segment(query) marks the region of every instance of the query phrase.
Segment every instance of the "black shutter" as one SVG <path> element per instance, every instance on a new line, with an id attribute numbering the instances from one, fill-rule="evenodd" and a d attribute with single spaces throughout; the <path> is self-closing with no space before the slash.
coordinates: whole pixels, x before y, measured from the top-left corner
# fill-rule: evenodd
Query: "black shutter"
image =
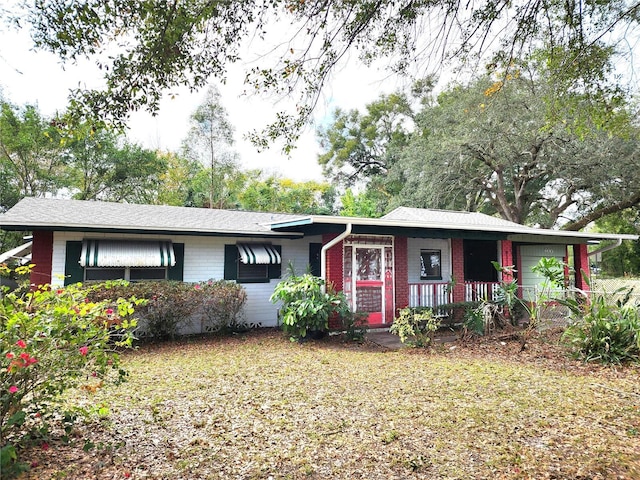
<path id="1" fill-rule="evenodd" d="M 268 264 L 268 279 L 277 279 L 281 278 L 282 268 L 281 262 L 280 264 Z M 282 259 L 282 249 L 281 245 L 272 245 L 280 255 Z"/>
<path id="2" fill-rule="evenodd" d="M 321 252 L 323 245 L 322 243 L 309 243 L 309 270 L 312 275 L 317 277 L 321 277 Z"/>
<path id="3" fill-rule="evenodd" d="M 64 285 L 74 284 L 79 282 L 83 282 L 84 278 L 84 270 L 79 263 L 82 250 L 82 241 L 66 241 L 65 264 L 65 272 Z"/>
<path id="4" fill-rule="evenodd" d="M 237 267 L 239 256 L 238 250 L 236 245 L 224 245 L 224 280 L 237 280 Z"/>
<path id="5" fill-rule="evenodd" d="M 168 268 L 167 279 L 175 281 L 183 281 L 184 267 L 184 252 L 185 248 L 183 243 L 173 243 L 173 249 L 175 257 L 175 265 Z"/>

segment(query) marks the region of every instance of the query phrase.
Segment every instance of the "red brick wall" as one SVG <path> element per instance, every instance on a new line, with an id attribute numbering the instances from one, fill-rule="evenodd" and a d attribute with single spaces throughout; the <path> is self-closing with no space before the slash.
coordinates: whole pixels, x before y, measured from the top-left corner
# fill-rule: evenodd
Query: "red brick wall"
<path id="1" fill-rule="evenodd" d="M 452 268 L 453 278 L 455 281 L 455 286 L 453 290 L 453 302 L 455 303 L 464 301 L 464 256 L 463 239 L 456 238 L 451 239 L 452 259 Z"/>
<path id="2" fill-rule="evenodd" d="M 341 241 L 328 250 L 326 256 L 326 281 L 328 285 L 333 285 L 336 291 L 343 291 L 343 242 Z M 337 234 L 324 234 L 322 240 L 323 245 L 325 245 L 339 235 Z"/>
<path id="3" fill-rule="evenodd" d="M 408 241 L 406 237 L 395 237 L 394 242 L 394 246 L 395 250 L 394 255 L 395 294 L 395 301 L 396 311 L 403 308 L 407 307 L 409 302 L 408 266 Z"/>
<path id="4" fill-rule="evenodd" d="M 507 240 L 503 240 L 501 243 L 501 266 L 505 267 L 514 266 L 513 257 L 513 246 L 512 241 Z M 513 280 L 513 274 L 503 272 L 502 277 L 502 281 L 509 282 Z"/>
<path id="5" fill-rule="evenodd" d="M 31 263 L 35 265 L 30 276 L 30 281 L 32 285 L 39 285 L 50 284 L 52 279 L 52 274 L 53 232 L 51 231 L 33 231 L 32 258 Z"/>
<path id="6" fill-rule="evenodd" d="M 585 244 L 580 244 L 578 245 L 574 245 L 573 244 L 575 277 L 575 287 L 579 289 L 585 290 L 589 289 L 585 276 L 589 277 L 590 273 L 590 269 L 588 256 L 587 245 Z"/>
<path id="7" fill-rule="evenodd" d="M 332 285 L 336 291 L 343 291 L 343 242 L 341 241 L 326 252 L 326 279 L 327 285 Z M 342 328 L 340 320 L 337 316 L 332 316 L 329 320 L 329 329 L 334 330 Z M 323 245 L 325 245 L 339 235 L 337 234 L 324 234 L 322 238 Z"/>

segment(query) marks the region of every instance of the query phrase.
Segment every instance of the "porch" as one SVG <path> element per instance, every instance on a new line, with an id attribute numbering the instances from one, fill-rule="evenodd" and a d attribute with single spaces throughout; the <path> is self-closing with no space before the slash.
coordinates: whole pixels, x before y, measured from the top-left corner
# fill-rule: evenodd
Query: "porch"
<path id="1" fill-rule="evenodd" d="M 471 281 L 463 283 L 463 298 L 457 298 L 454 294 L 454 284 L 447 282 L 421 283 L 409 283 L 409 307 L 427 307 L 435 309 L 443 305 L 460 302 L 472 302 L 490 299 L 495 299 L 499 286 L 499 282 L 484 282 Z"/>

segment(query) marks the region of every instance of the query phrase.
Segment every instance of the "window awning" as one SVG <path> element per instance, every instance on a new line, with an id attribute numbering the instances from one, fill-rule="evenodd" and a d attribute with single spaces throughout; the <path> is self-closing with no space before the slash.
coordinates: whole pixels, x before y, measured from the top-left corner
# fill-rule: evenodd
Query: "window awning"
<path id="1" fill-rule="evenodd" d="M 269 244 L 253 244 L 239 243 L 237 246 L 240 257 L 240 261 L 244 264 L 281 264 L 281 256 L 275 247 Z"/>
<path id="2" fill-rule="evenodd" d="M 171 241 L 125 241 L 103 240 L 84 240 L 79 264 L 84 267 L 166 267 L 175 265 L 175 257 Z"/>

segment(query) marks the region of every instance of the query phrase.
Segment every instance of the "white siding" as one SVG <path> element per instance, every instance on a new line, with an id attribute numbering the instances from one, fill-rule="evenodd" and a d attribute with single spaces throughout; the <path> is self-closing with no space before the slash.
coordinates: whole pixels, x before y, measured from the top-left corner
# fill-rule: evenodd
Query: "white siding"
<path id="1" fill-rule="evenodd" d="M 521 272 L 519 272 L 520 284 L 522 286 L 525 298 L 533 299 L 536 291 L 540 290 L 545 278 L 531 270 L 538 263 L 541 258 L 556 258 L 562 263 L 566 255 L 566 245 L 552 244 L 550 245 L 531 245 L 521 246 L 519 251 Z"/>
<path id="2" fill-rule="evenodd" d="M 407 250 L 408 262 L 408 279 L 409 283 L 430 283 L 449 282 L 451 279 L 451 256 L 450 241 L 446 239 L 434 239 L 408 238 Z M 432 281 L 420 280 L 420 250 L 424 249 L 435 249 L 441 251 L 441 266 L 442 280 Z"/>
<path id="3" fill-rule="evenodd" d="M 188 282 L 205 281 L 209 279 L 222 279 L 224 275 L 224 245 L 238 242 L 265 241 L 265 238 L 246 238 L 164 235 L 100 234 L 87 234 L 71 232 L 55 232 L 53 245 L 52 284 L 57 287 L 64 284 L 65 250 L 67 241 L 80 241 L 85 238 L 170 240 L 176 243 L 184 243 L 185 248 L 183 281 Z M 269 299 L 279 279 L 274 279 L 267 283 L 242 284 L 247 292 L 247 302 L 245 306 L 245 319 L 251 323 L 266 326 L 278 326 L 277 316 L 278 306 L 271 303 Z M 320 237 L 309 237 L 295 240 L 273 238 L 269 240 L 275 245 L 282 245 L 282 277 L 287 276 L 289 263 L 293 264 L 297 273 L 304 273 L 308 263 L 309 243 L 322 241 Z"/>

